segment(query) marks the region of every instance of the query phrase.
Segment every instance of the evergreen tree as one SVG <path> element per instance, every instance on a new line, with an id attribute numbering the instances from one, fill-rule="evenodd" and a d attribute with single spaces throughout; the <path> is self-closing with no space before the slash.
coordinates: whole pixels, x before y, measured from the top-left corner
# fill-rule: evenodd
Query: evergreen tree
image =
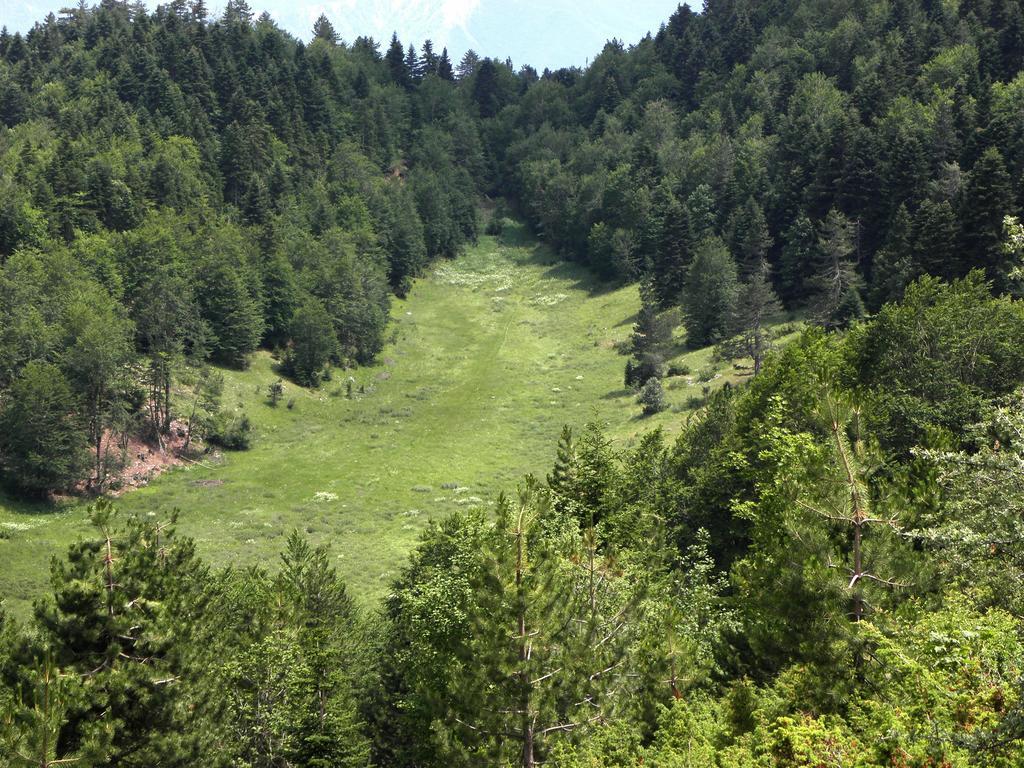
<path id="1" fill-rule="evenodd" d="M 911 221 L 905 206 L 901 205 L 891 226 L 885 246 L 875 255 L 872 272 L 871 298 L 872 306 L 876 309 L 886 303 L 901 299 L 906 285 L 914 278 L 914 265 L 911 253 Z"/>
<path id="2" fill-rule="evenodd" d="M 706 184 L 700 184 L 686 200 L 687 225 L 691 251 L 694 252 L 707 239 L 715 235 L 717 227 L 717 217 L 715 201 L 711 188 Z"/>
<path id="3" fill-rule="evenodd" d="M 414 46 L 410 43 L 407 49 L 404 61 L 404 67 L 409 76 L 410 84 L 417 82 L 422 78 L 422 69 L 421 62 L 416 53 Z"/>
<path id="4" fill-rule="evenodd" d="M 759 265 L 740 285 L 734 312 L 729 328 L 730 337 L 718 346 L 718 353 L 727 358 L 749 357 L 752 361 L 754 375 L 760 373 L 764 360 L 772 346 L 773 330 L 770 325 L 777 321 L 782 313 L 782 306 L 771 285 L 769 264 L 763 259 Z"/>
<path id="5" fill-rule="evenodd" d="M 494 62 L 489 59 L 484 59 L 476 69 L 472 92 L 474 101 L 477 104 L 481 118 L 490 118 L 495 116 L 500 108 L 498 89 L 497 68 Z"/>
<path id="6" fill-rule="evenodd" d="M 766 219 L 763 210 L 753 198 L 749 198 L 743 207 L 736 210 L 730 219 L 729 234 L 731 250 L 737 262 L 741 276 L 752 276 L 760 269 L 773 245 L 773 239 L 769 233 Z"/>
<path id="7" fill-rule="evenodd" d="M 477 53 L 471 49 L 468 49 L 463 56 L 456 70 L 456 79 L 460 81 L 466 80 L 475 75 L 480 64 L 480 59 Z"/>
<path id="8" fill-rule="evenodd" d="M 434 51 L 432 40 L 426 39 L 421 48 L 419 73 L 419 77 L 424 77 L 429 74 L 438 74 L 439 62 L 439 57 Z"/>
<path id="9" fill-rule="evenodd" d="M 331 23 L 324 14 L 321 14 L 314 24 L 313 29 L 314 38 L 322 40 L 332 45 L 337 45 L 340 38 Z"/>
<path id="10" fill-rule="evenodd" d="M 503 501 L 498 511 L 498 521 L 476 587 L 479 596 L 473 637 L 462 650 L 467 661 L 456 684 L 455 695 L 446 703 L 458 734 L 495 764 L 508 762 L 526 768 L 538 765 L 557 738 L 585 732 L 590 725 L 610 716 L 624 692 L 627 627 L 631 618 L 628 599 L 610 563 L 597 551 L 592 538 L 585 536 L 572 556 L 580 562 L 580 568 L 564 568 L 564 556 L 539 534 L 548 511 L 543 492 L 533 484 L 525 486 L 515 502 Z"/>
<path id="11" fill-rule="evenodd" d="M 285 360 L 285 366 L 298 383 L 304 386 L 314 387 L 318 385 L 325 368 L 338 354 L 337 342 L 330 316 L 320 301 L 310 298 L 297 308 L 289 326 L 289 333 L 291 341 Z"/>
<path id="12" fill-rule="evenodd" d="M 962 268 L 957 256 L 958 223 L 956 215 L 950 203 L 945 200 L 937 202 L 926 199 L 919 208 L 913 219 L 911 238 L 911 251 L 914 269 L 917 274 L 927 274 L 947 278 L 959 276 Z"/>
<path id="13" fill-rule="evenodd" d="M 738 285 L 736 265 L 723 242 L 716 237 L 705 241 L 698 249 L 689 270 L 685 287 L 683 309 L 687 334 L 687 343 L 692 347 L 698 347 L 717 342 L 727 335 L 729 327 L 736 305 Z"/>
<path id="14" fill-rule="evenodd" d="M 811 276 L 813 268 L 821 259 L 818 233 L 812 221 L 805 214 L 800 214 L 785 234 L 780 266 L 780 284 L 783 296 L 790 303 L 807 296 L 805 284 Z"/>
<path id="15" fill-rule="evenodd" d="M 821 226 L 819 237 L 819 260 L 809 281 L 812 293 L 811 308 L 817 322 L 827 327 L 841 327 L 865 314 L 860 294 L 861 280 L 850 257 L 854 254 L 853 227 L 842 213 L 832 209 Z"/>
<path id="16" fill-rule="evenodd" d="M 437 75 L 443 80 L 451 82 L 455 81 L 455 73 L 446 47 L 444 47 L 437 65 Z"/>
<path id="17" fill-rule="evenodd" d="M 1015 215 L 1016 207 L 1012 184 L 1002 156 L 998 149 L 994 147 L 987 149 L 972 169 L 964 190 L 961 219 L 963 227 L 963 244 L 971 264 L 978 264 L 984 267 L 988 276 L 1001 287 L 1006 283 L 1008 268 L 1002 246 L 1002 222 L 1006 215 Z"/>
<path id="18" fill-rule="evenodd" d="M 652 271 L 653 285 L 661 307 L 668 307 L 676 304 L 680 301 L 692 252 L 688 218 L 686 208 L 673 196 L 665 208 L 662 219 L 660 236 L 658 242 Z"/>
<path id="19" fill-rule="evenodd" d="M 99 766 L 189 766 L 209 731 L 185 726 L 190 707 L 202 712 L 205 703 L 185 700 L 194 669 L 189 666 L 185 640 L 195 628 L 189 625 L 199 617 L 189 613 L 192 599 L 201 603 L 202 585 L 208 574 L 196 558 L 192 542 L 176 540 L 168 524 L 131 519 L 120 525 L 115 508 L 104 499 L 89 510 L 95 535 L 70 547 L 66 560 L 55 561 L 52 568 L 53 598 L 36 606 L 36 620 L 44 640 L 54 651 L 54 659 L 62 669 L 87 681 L 88 695 L 77 701 L 62 737 L 72 744 L 94 732 L 97 723 L 109 723 L 111 737 Z"/>
<path id="20" fill-rule="evenodd" d="M 660 379 L 652 377 L 644 384 L 638 396 L 638 401 L 643 407 L 643 414 L 646 416 L 654 415 L 665 410 L 668 406 Z"/>
<path id="21" fill-rule="evenodd" d="M 396 84 L 402 87 L 408 87 L 411 82 L 411 73 L 406 65 L 404 48 L 398 38 L 396 33 L 394 33 L 388 50 L 384 58 L 391 76 L 392 81 Z"/>
<path id="22" fill-rule="evenodd" d="M 242 368 L 248 365 L 248 357 L 257 347 L 263 335 L 264 325 L 260 304 L 240 270 L 223 257 L 214 257 L 203 264 L 199 274 L 199 302 L 200 314 L 210 331 L 210 346 L 214 358 L 227 365 Z"/>

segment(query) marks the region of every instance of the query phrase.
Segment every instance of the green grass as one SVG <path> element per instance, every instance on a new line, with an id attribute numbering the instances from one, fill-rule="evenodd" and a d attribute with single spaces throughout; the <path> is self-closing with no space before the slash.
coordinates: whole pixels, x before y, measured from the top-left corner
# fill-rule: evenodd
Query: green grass
<path id="1" fill-rule="evenodd" d="M 381 596 L 402 565 L 426 522 L 461 508 L 492 505 L 499 491 L 512 489 L 524 473 L 544 474 L 550 467 L 561 425 L 601 421 L 622 444 L 655 425 L 677 430 L 687 399 L 702 392 L 695 373 L 710 362 L 710 351 L 682 352 L 673 361 L 689 364 L 693 375 L 668 380 L 671 411 L 643 420 L 634 395 L 621 385 L 625 358 L 617 351 L 630 334 L 639 302 L 635 286 L 610 289 L 594 281 L 586 269 L 562 263 L 515 227 L 500 238 L 486 237 L 456 260 L 439 264 L 415 286 L 407 299 L 393 302 L 392 338 L 376 366 L 340 373 L 315 392 L 286 383 L 284 400 L 273 408 L 266 399 L 267 385 L 277 378 L 270 355 L 260 353 L 246 372 L 226 372 L 224 407 L 247 412 L 255 426 L 254 448 L 172 471 L 117 500 L 121 511 L 161 519 L 179 509 L 178 532 L 195 538 L 201 556 L 215 565 L 275 565 L 286 535 L 296 527 L 315 541 L 329 544 L 338 569 L 355 594 L 371 600 Z M 25 615 L 31 600 L 45 590 L 49 560 L 88 529 L 84 502 L 71 502 L 55 508 L 19 503 L 0 495 L 0 594 L 14 614 Z M 353 400 L 344 396 L 347 375 L 357 380 Z M 712 387 L 740 376 L 730 368 Z"/>

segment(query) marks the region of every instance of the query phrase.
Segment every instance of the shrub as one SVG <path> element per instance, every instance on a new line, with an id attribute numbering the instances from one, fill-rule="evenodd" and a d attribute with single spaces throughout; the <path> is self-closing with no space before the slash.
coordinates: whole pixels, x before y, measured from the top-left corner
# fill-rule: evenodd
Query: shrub
<path id="1" fill-rule="evenodd" d="M 646 417 L 663 411 L 667 408 L 667 404 L 663 387 L 659 379 L 655 377 L 650 377 L 644 385 L 638 397 L 638 401 L 643 407 L 643 412 Z"/>
<path id="2" fill-rule="evenodd" d="M 639 360 L 630 359 L 627 363 L 625 377 L 625 384 L 629 387 L 639 387 L 653 377 L 659 379 L 665 375 L 665 368 L 663 359 L 658 353 L 644 353 Z"/>
<path id="3" fill-rule="evenodd" d="M 284 386 L 282 380 L 279 379 L 269 385 L 268 386 L 268 398 L 271 406 L 276 406 L 284 393 Z"/>
<path id="4" fill-rule="evenodd" d="M 702 383 L 706 383 L 712 381 L 718 374 L 717 369 L 713 366 L 705 366 L 698 371 L 697 376 L 697 380 Z"/>
<path id="5" fill-rule="evenodd" d="M 207 436 L 207 443 L 216 445 L 228 450 L 246 450 L 251 447 L 252 437 L 252 423 L 246 414 L 236 415 L 221 413 L 216 417 L 210 432 Z"/>

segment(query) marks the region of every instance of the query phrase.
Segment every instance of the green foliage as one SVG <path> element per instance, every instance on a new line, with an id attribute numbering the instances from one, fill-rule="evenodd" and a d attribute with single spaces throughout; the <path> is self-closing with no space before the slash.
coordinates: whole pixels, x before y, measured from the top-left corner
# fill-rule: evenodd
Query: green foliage
<path id="1" fill-rule="evenodd" d="M 207 440 L 210 444 L 230 450 L 242 451 L 250 448 L 254 439 L 252 433 L 252 422 L 245 413 L 229 413 L 222 410 L 213 420 L 207 434 Z"/>
<path id="2" fill-rule="evenodd" d="M 638 397 L 638 401 L 643 407 L 643 412 L 645 416 L 650 416 L 665 410 L 667 407 L 664 390 L 660 380 L 655 377 L 649 378 L 641 389 Z"/>
<path id="3" fill-rule="evenodd" d="M 687 342 L 692 346 L 704 346 L 718 341 L 727 334 L 730 322 L 735 310 L 738 290 L 737 271 L 735 262 L 721 241 L 714 238 L 701 244 L 689 269 L 685 289 L 684 313 L 687 332 Z"/>
<path id="4" fill-rule="evenodd" d="M 74 413 L 77 403 L 70 386 L 60 369 L 50 363 L 29 362 L 12 384 L 0 408 L 0 455 L 5 479 L 16 486 L 37 494 L 67 489 L 83 477 L 88 467 L 86 431 Z"/>
<path id="5" fill-rule="evenodd" d="M 1014 388 L 1022 370 L 1021 341 L 1024 336 L 1024 316 L 1019 305 L 1004 299 L 992 299 L 983 276 L 976 271 L 964 279 L 947 284 L 926 277 L 908 287 L 903 304 L 883 307 L 875 321 L 855 330 L 849 341 L 853 383 L 866 391 L 871 403 L 871 417 L 880 440 L 887 449 L 906 452 L 915 444 L 927 444 L 928 429 L 939 426 L 956 436 L 967 426 L 980 421 L 985 400 L 1008 392 Z"/>
<path id="6" fill-rule="evenodd" d="M 292 319 L 289 332 L 292 342 L 285 356 L 284 366 L 300 385 L 314 387 L 319 384 L 325 368 L 337 356 L 337 344 L 334 327 L 329 314 L 320 301 L 311 298 L 297 309 Z"/>

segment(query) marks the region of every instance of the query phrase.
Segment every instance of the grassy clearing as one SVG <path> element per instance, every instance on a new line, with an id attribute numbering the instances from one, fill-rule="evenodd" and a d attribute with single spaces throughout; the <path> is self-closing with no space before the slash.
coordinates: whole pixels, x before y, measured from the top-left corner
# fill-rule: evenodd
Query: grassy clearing
<path id="1" fill-rule="evenodd" d="M 117 501 L 122 511 L 165 519 L 172 509 L 180 510 L 178 531 L 194 538 L 203 557 L 217 565 L 275 564 L 286 535 L 295 527 L 329 546 L 353 593 L 371 599 L 381 596 L 428 520 L 467 506 L 492 505 L 499 491 L 511 489 L 523 474 L 548 471 L 561 425 L 600 421 L 625 445 L 637 434 L 659 425 L 675 432 L 688 400 L 702 393 L 695 374 L 710 363 L 710 349 L 678 354 L 671 362 L 689 366 L 693 374 L 667 381 L 671 411 L 643 420 L 633 394 L 622 387 L 624 358 L 617 350 L 629 336 L 639 302 L 635 286 L 611 289 L 596 283 L 585 269 L 562 263 L 518 229 L 508 229 L 502 238 L 486 237 L 457 260 L 442 263 L 417 284 L 406 300 L 393 302 L 392 340 L 375 366 L 350 372 L 355 380 L 353 399 L 346 398 L 347 372 L 339 372 L 319 390 L 308 391 L 286 382 L 284 399 L 274 408 L 266 400 L 267 385 L 277 378 L 270 355 L 260 354 L 247 372 L 226 372 L 225 407 L 249 413 L 257 435 L 252 450 L 172 471 Z M 56 508 L 20 503 L 0 495 L 0 594 L 17 615 L 45 588 L 49 560 L 87 530 L 85 504 L 74 502 Z M 717 387 L 740 375 L 730 367 L 707 385 Z"/>

